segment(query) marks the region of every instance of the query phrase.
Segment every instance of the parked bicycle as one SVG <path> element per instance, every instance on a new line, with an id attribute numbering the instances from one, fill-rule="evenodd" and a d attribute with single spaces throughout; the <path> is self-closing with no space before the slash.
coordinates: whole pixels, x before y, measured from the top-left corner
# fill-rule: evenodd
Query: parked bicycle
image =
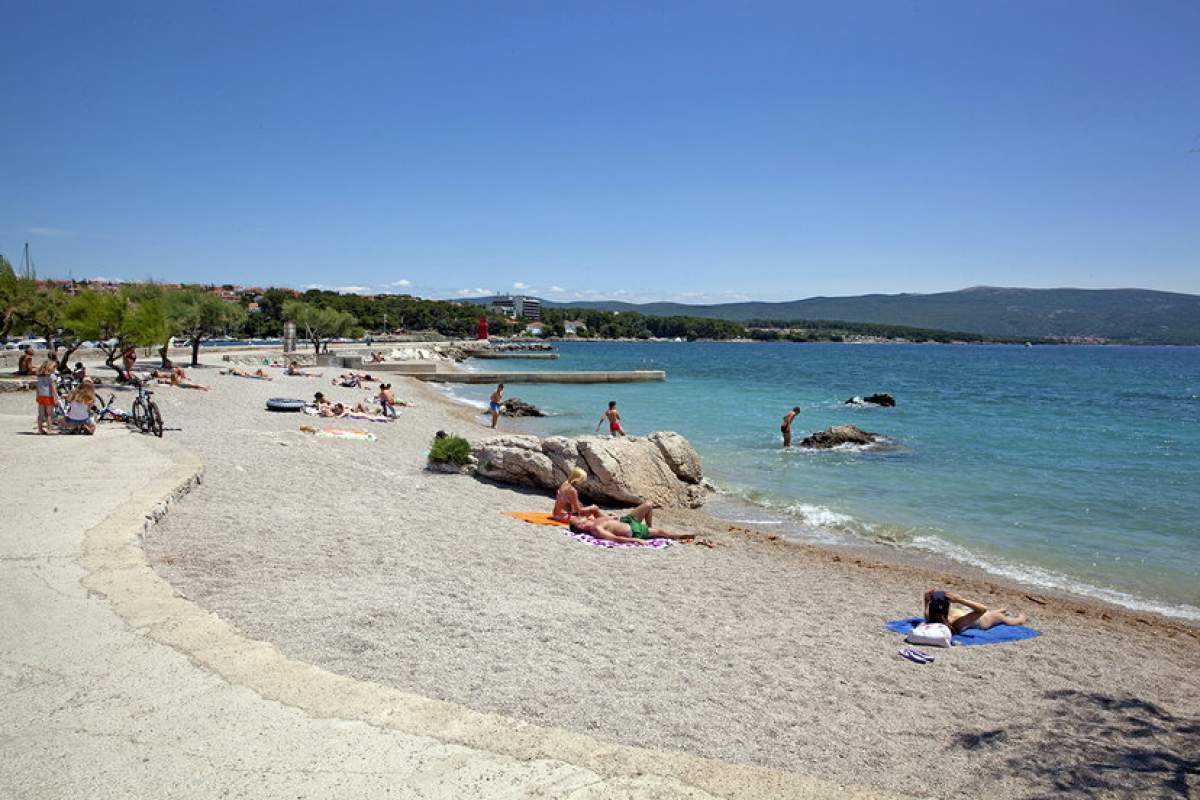
<path id="1" fill-rule="evenodd" d="M 153 392 L 145 387 L 144 382 L 137 382 L 137 388 L 138 394 L 133 403 L 131 414 L 131 419 L 135 427 L 144 433 L 150 432 L 160 438 L 163 436 L 163 421 L 158 407 L 152 398 Z"/>

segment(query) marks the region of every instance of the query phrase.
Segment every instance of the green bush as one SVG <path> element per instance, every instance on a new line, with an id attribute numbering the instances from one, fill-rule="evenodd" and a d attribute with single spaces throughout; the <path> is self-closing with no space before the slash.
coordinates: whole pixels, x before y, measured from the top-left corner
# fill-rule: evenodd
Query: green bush
<path id="1" fill-rule="evenodd" d="M 447 463 L 462 466 L 468 463 L 471 455 L 471 447 L 467 440 L 458 436 L 446 436 L 441 438 L 435 438 L 431 446 L 429 454 L 429 461 L 436 463 Z"/>

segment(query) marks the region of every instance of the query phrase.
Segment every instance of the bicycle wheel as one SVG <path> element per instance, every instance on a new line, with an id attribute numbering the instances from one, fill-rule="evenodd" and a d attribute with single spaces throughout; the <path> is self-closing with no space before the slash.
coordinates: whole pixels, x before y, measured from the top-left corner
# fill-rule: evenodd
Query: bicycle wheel
<path id="1" fill-rule="evenodd" d="M 134 427 L 141 432 L 146 432 L 146 418 L 147 416 L 146 409 L 140 396 L 134 402 L 132 407 L 131 416 Z"/>
<path id="2" fill-rule="evenodd" d="M 158 438 L 162 438 L 163 434 L 163 422 L 156 402 L 150 401 L 147 408 L 147 421 L 149 428 Z"/>

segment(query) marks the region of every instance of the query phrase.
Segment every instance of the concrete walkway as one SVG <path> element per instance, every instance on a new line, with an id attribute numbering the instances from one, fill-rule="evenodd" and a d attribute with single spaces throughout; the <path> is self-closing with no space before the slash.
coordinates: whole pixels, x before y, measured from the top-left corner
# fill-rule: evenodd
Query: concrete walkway
<path id="1" fill-rule="evenodd" d="M 596 742 L 581 735 L 539 728 L 339 676 L 289 659 L 268 644 L 249 641 L 222 621 L 175 593 L 146 563 L 138 535 L 187 492 L 201 485 L 203 465 L 168 441 L 139 436 L 116 426 L 103 426 L 95 437 L 30 436 L 32 417 L 0 416 L 0 463 L 4 463 L 0 545 L 0 798 L 356 798 L 650 798 L 875 796 L 793 775 Z"/>

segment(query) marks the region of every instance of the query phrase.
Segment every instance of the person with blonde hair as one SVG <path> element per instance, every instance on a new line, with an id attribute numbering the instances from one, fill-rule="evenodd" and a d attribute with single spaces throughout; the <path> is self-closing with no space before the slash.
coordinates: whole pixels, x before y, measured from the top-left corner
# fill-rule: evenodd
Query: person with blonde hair
<path id="1" fill-rule="evenodd" d="M 605 516 L 597 505 L 581 506 L 577 487 L 583 484 L 586 480 L 587 476 L 584 470 L 577 466 L 571 470 L 567 478 L 558 489 L 556 493 L 554 510 L 551 515 L 552 519 L 562 522 L 567 522 L 573 516 L 580 516 L 592 518 Z"/>
<path id="2" fill-rule="evenodd" d="M 96 400 L 96 396 L 91 379 L 86 379 L 67 397 L 67 412 L 62 424 L 64 430 L 68 432 L 83 433 L 90 435 L 95 432 L 96 426 L 92 418 L 92 407 Z"/>
<path id="3" fill-rule="evenodd" d="M 56 433 L 53 429 L 53 414 L 59 400 L 57 384 L 57 362 L 52 358 L 46 360 L 37 371 L 36 400 L 38 413 L 37 422 L 37 433 L 47 435 Z"/>

